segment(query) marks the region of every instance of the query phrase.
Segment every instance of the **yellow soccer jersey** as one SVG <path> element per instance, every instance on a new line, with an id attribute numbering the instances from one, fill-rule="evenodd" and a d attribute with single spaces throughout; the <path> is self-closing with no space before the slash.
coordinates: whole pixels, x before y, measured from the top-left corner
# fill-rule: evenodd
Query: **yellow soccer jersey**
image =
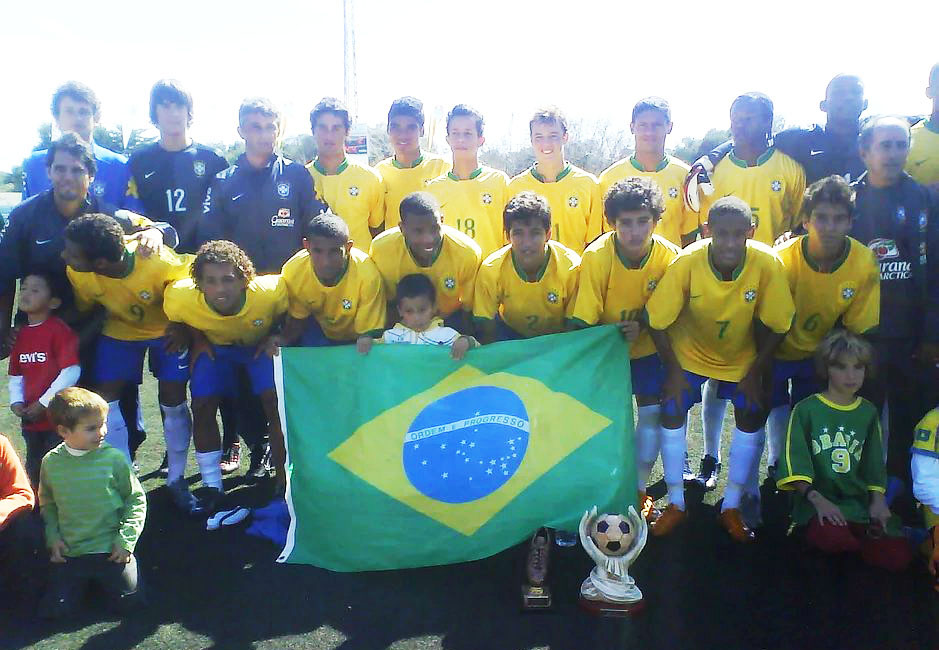
<path id="1" fill-rule="evenodd" d="M 437 198 L 441 205 L 444 223 L 462 232 L 474 240 L 480 247 L 484 258 L 507 243 L 503 231 L 503 212 L 506 201 L 508 178 L 504 172 L 483 166 L 473 172 L 468 179 L 462 180 L 450 172 L 430 181 L 425 189 Z"/>
<path id="2" fill-rule="evenodd" d="M 513 331 L 526 337 L 563 332 L 565 319 L 569 317 L 576 293 L 580 255 L 555 241 L 549 241 L 544 265 L 533 280 L 522 279 L 524 274 L 516 265 L 511 246 L 506 246 L 492 254 L 483 262 L 477 276 L 473 313 L 476 318 L 491 320 L 498 314 Z"/>
<path id="3" fill-rule="evenodd" d="M 160 254 L 146 257 L 136 253 L 137 241 L 128 241 L 125 246 L 132 265 L 129 275 L 121 278 L 113 278 L 91 272 L 77 272 L 67 266 L 67 275 L 74 289 L 76 305 L 79 310 L 88 311 L 96 304 L 100 304 L 108 311 L 102 334 L 119 340 L 134 341 L 153 339 L 163 336 L 168 322 L 163 309 L 164 290 L 175 281 L 189 277 L 189 269 L 195 256 L 178 254 L 165 247 L 161 249 Z"/>
<path id="4" fill-rule="evenodd" d="M 385 190 L 385 200 L 384 219 L 385 229 L 397 227 L 400 222 L 399 206 L 403 198 L 413 192 L 423 190 L 429 181 L 448 172 L 451 164 L 443 158 L 424 152 L 412 165 L 404 166 L 400 164 L 392 157 L 387 158 L 379 162 L 375 167 L 383 179 Z"/>
<path id="5" fill-rule="evenodd" d="M 914 439 L 911 451 L 914 453 L 919 453 L 934 457 L 939 458 L 939 408 L 934 408 L 927 413 L 917 425 L 915 430 Z"/>
<path id="6" fill-rule="evenodd" d="M 316 159 L 306 167 L 313 177 L 315 190 L 318 197 L 328 204 L 331 211 L 344 219 L 348 225 L 354 245 L 362 250 L 367 250 L 372 239 L 369 229 L 380 227 L 384 219 L 384 189 L 381 176 L 374 168 L 351 161 L 347 158 L 339 167 L 335 174 L 328 174 Z"/>
<path id="7" fill-rule="evenodd" d="M 191 279 L 181 280 L 167 288 L 164 299 L 164 309 L 169 321 L 184 323 L 202 332 L 213 345 L 235 345 L 250 346 L 255 345 L 263 339 L 288 308 L 288 299 L 286 286 L 281 275 L 259 275 L 248 284 L 245 303 L 238 313 L 228 316 L 220 314 L 206 303 L 204 296 Z"/>
<path id="8" fill-rule="evenodd" d="M 880 275 L 879 266 L 871 250 L 856 240 L 848 238 L 848 246 L 844 255 L 831 272 L 820 272 L 807 254 L 808 236 L 802 236 L 791 239 L 777 247 L 776 251 L 785 268 L 796 311 L 796 316 L 791 329 L 777 350 L 776 357 L 785 360 L 799 360 L 811 357 L 819 344 L 839 319 L 848 330 L 860 334 L 878 327 L 880 311 Z"/>
<path id="9" fill-rule="evenodd" d="M 684 180 L 690 170 L 687 164 L 667 154 L 660 164 L 653 170 L 645 170 L 635 158 L 631 157 L 618 161 L 605 170 L 599 177 L 601 202 L 611 187 L 617 182 L 630 177 L 645 177 L 653 179 L 658 185 L 665 198 L 665 210 L 657 224 L 654 232 L 679 247 L 682 247 L 682 237 L 696 232 L 699 227 L 697 214 L 685 205 L 682 192 Z M 602 223 L 604 230 L 611 230 L 605 218 Z"/>
<path id="10" fill-rule="evenodd" d="M 352 247 L 345 271 L 339 281 L 333 286 L 326 286 L 321 283 L 314 272 L 309 253 L 304 248 L 285 263 L 282 273 L 287 290 L 289 303 L 288 313 L 297 320 L 314 316 L 327 337 L 336 341 L 349 341 L 365 334 L 377 336 L 384 330 L 386 306 L 384 289 L 379 272 L 373 261 L 362 251 Z"/>
<path id="11" fill-rule="evenodd" d="M 770 147 L 757 161 L 756 165 L 750 167 L 731 152 L 717 165 L 711 175 L 714 186 L 714 193 L 707 197 L 702 196 L 699 222 L 706 223 L 709 208 L 720 198 L 733 195 L 750 204 L 756 226 L 753 239 L 772 247 L 777 238 L 800 222 L 802 202 L 806 184 L 804 171 L 801 165 L 782 152 Z"/>
<path id="12" fill-rule="evenodd" d="M 756 357 L 753 320 L 758 319 L 773 332 L 784 333 L 789 330 L 794 314 L 794 306 L 782 263 L 771 248 L 749 239 L 744 260 L 728 281 L 723 280 L 711 263 L 709 255 L 710 238 L 689 245 L 672 261 L 646 305 L 650 326 L 659 330 L 667 330 L 674 351 L 683 369 L 714 379 L 736 382 L 742 378 Z"/>
<path id="13" fill-rule="evenodd" d="M 369 253 L 378 268 L 384 282 L 386 297 L 389 301 L 395 298 L 397 284 L 403 276 L 417 273 L 425 275 L 431 279 L 435 286 L 437 294 L 437 311 L 440 316 L 446 317 L 461 308 L 470 312 L 473 307 L 474 287 L 481 256 L 480 248 L 473 240 L 451 227 L 443 225 L 441 248 L 429 267 L 420 267 L 411 254 L 400 230 L 396 228 L 384 232 L 375 239 Z"/>
<path id="14" fill-rule="evenodd" d="M 939 183 L 939 125 L 935 124 L 930 120 L 923 120 L 911 128 L 911 143 L 906 165 L 906 170 L 919 184 L 928 185 Z"/>
<path id="15" fill-rule="evenodd" d="M 660 236 L 653 235 L 650 251 L 637 267 L 632 267 L 619 253 L 616 247 L 616 232 L 610 232 L 603 235 L 586 248 L 582 258 L 577 294 L 571 318 L 581 326 L 616 323 L 625 320 L 636 320 L 642 311 L 672 260 L 678 256 L 682 249 Z M 655 346 L 647 330 L 643 328 L 638 338 L 630 347 L 630 357 L 636 359 L 655 353 Z"/>
<path id="16" fill-rule="evenodd" d="M 597 180 L 593 175 L 568 163 L 555 182 L 545 182 L 534 166 L 511 179 L 508 189 L 508 200 L 523 191 L 532 191 L 545 197 L 550 205 L 552 218 L 552 238 L 580 254 L 591 241 L 601 234 L 603 213 L 602 201 Z"/>

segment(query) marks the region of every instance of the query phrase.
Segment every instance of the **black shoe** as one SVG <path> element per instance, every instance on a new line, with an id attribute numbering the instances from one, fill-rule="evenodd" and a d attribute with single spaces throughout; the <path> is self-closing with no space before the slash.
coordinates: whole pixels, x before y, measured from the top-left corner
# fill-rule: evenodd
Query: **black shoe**
<path id="1" fill-rule="evenodd" d="M 218 488 L 206 488 L 203 493 L 199 498 L 200 506 L 200 515 L 209 516 L 213 515 L 218 509 L 225 494 L 223 490 Z"/>
<path id="2" fill-rule="evenodd" d="M 249 470 L 245 474 L 246 481 L 253 483 L 269 478 L 272 470 L 271 463 L 271 452 L 269 443 L 264 442 L 252 448 Z"/>
<path id="3" fill-rule="evenodd" d="M 697 475 L 691 470 L 689 462 L 687 452 L 684 457 L 683 468 L 682 472 L 683 474 L 683 482 L 691 482 L 697 480 Z"/>
<path id="4" fill-rule="evenodd" d="M 710 455 L 706 455 L 701 459 L 700 468 L 695 480 L 703 486 L 706 491 L 710 491 L 716 488 L 721 465 L 716 458 Z"/>
<path id="5" fill-rule="evenodd" d="M 184 479 L 180 478 L 173 482 L 167 484 L 174 503 L 180 511 L 189 516 L 196 517 L 206 515 L 205 509 L 205 504 L 190 492 L 188 485 Z"/>
<path id="6" fill-rule="evenodd" d="M 161 464 L 157 470 L 157 474 L 160 478 L 164 478 L 164 479 L 168 477 L 168 456 L 165 452 Z"/>

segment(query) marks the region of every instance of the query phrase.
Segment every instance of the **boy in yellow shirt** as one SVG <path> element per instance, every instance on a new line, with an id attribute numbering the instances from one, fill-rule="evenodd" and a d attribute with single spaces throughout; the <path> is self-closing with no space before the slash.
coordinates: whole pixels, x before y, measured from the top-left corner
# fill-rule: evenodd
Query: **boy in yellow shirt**
<path id="1" fill-rule="evenodd" d="M 564 158 L 564 147 L 568 140 L 567 119 L 556 107 L 538 110 L 530 119 L 530 136 L 535 159 L 534 166 L 511 179 L 508 190 L 509 199 L 522 191 L 532 191 L 545 197 L 551 207 L 552 219 L 552 231 L 554 239 L 579 254 L 602 232 L 602 201 L 597 180 L 593 175 L 571 164 Z"/>
<path id="2" fill-rule="evenodd" d="M 288 317 L 282 332 L 274 338 L 274 345 L 293 345 L 299 340 L 301 346 L 319 346 L 352 343 L 364 338 L 368 340 L 381 334 L 386 320 L 384 290 L 381 277 L 373 261 L 362 251 L 354 247 L 347 224 L 337 215 L 327 212 L 314 217 L 309 223 L 303 242 L 303 249 L 286 262 L 282 272 L 289 300 Z"/>
<path id="3" fill-rule="evenodd" d="M 781 262 L 772 249 L 750 239 L 755 225 L 748 204 L 735 197 L 725 197 L 714 203 L 708 215 L 708 227 L 711 237 L 691 245 L 672 261 L 646 305 L 650 333 L 667 371 L 662 393 L 662 439 L 663 467 L 672 507 L 684 511 L 682 466 L 686 450 L 685 432 L 688 408 L 701 399 L 701 387 L 709 378 L 716 381 L 718 398 L 731 399 L 735 407 L 736 428 L 732 439 L 729 478 L 720 517 L 722 524 L 736 542 L 752 542 L 754 535 L 741 516 L 740 505 L 745 485 L 762 451 L 767 406 L 763 381 L 775 350 L 790 327 L 795 310 Z"/>
<path id="4" fill-rule="evenodd" d="M 551 239 L 551 214 L 549 205 L 544 197 L 525 191 L 512 198 L 504 210 L 504 229 L 510 244 L 494 252 L 482 263 L 477 276 L 473 312 L 480 329 L 480 337 L 484 343 L 500 340 L 525 338 L 564 331 L 576 293 L 580 255 Z"/>
<path id="5" fill-rule="evenodd" d="M 452 150 L 453 162 L 451 171 L 427 183 L 427 191 L 434 195 L 440 203 L 445 224 L 459 230 L 474 240 L 480 247 L 484 258 L 505 244 L 502 229 L 502 211 L 506 201 L 508 178 L 504 172 L 478 164 L 478 151 L 485 141 L 483 134 L 484 119 L 479 112 L 463 103 L 452 108 L 447 117 L 447 141 Z"/>
<path id="6" fill-rule="evenodd" d="M 669 265 L 681 250 L 662 236 L 653 234 L 666 208 L 663 192 L 652 178 L 632 177 L 613 184 L 604 198 L 604 212 L 611 231 L 604 234 L 587 247 L 582 258 L 578 291 L 572 315 L 573 324 L 582 327 L 604 324 L 617 324 L 630 346 L 631 387 L 638 406 L 638 421 L 635 432 L 639 503 L 644 516 L 653 523 L 652 534 L 659 535 L 667 533 L 684 518 L 684 510 L 675 505 L 659 518 L 646 491 L 649 474 L 662 446 L 660 420 L 660 398 L 665 371 L 641 314 Z M 676 494 L 674 504 L 680 497 Z"/>

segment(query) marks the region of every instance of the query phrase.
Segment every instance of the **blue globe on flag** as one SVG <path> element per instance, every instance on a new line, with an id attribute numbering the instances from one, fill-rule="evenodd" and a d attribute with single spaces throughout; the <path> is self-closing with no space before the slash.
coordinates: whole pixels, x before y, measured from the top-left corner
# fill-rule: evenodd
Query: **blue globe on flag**
<path id="1" fill-rule="evenodd" d="M 413 421 L 404 437 L 403 462 L 406 475 L 411 484 L 425 496 L 446 503 L 466 503 L 482 498 L 494 492 L 507 482 L 517 471 L 528 448 L 530 423 L 523 401 L 511 390 L 492 386 L 479 386 L 461 390 L 436 400 L 424 408 Z"/>

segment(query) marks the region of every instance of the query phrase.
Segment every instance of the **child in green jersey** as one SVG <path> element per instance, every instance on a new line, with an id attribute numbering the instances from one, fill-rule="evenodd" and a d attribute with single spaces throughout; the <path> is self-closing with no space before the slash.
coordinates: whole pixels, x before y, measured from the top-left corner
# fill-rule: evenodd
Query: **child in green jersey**
<path id="1" fill-rule="evenodd" d="M 133 551 L 143 529 L 146 516 L 146 497 L 124 454 L 105 442 L 108 405 L 98 394 L 77 387 L 61 390 L 50 402 L 47 412 L 64 442 L 44 456 L 40 472 L 39 498 L 51 563 L 49 590 L 40 606 L 40 615 L 49 618 L 58 618 L 68 613 L 85 585 L 91 581 L 100 582 L 119 612 L 127 612 L 141 601 L 136 560 Z"/>
<path id="2" fill-rule="evenodd" d="M 872 362 L 872 348 L 864 340 L 846 331 L 836 329 L 824 339 L 816 351 L 816 367 L 823 381 L 827 382 L 827 390 L 800 401 L 792 411 L 780 463 L 781 473 L 777 482 L 778 488 L 795 491 L 792 510 L 793 525 L 804 528 L 806 543 L 828 553 L 858 551 L 865 563 L 891 570 L 903 570 L 911 560 L 911 551 L 885 501 L 886 474 L 879 416 L 873 404 L 857 395 Z"/>

